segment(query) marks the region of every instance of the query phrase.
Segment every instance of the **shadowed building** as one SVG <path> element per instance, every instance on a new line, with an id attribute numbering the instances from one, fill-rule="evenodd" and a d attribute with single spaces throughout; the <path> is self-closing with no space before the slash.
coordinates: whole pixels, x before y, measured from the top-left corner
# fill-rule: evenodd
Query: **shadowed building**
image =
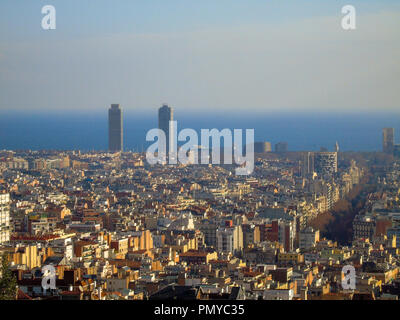
<path id="1" fill-rule="evenodd" d="M 393 154 L 394 148 L 394 128 L 384 128 L 383 131 L 383 152 L 389 154 Z"/>
<path id="2" fill-rule="evenodd" d="M 303 154 L 302 169 L 302 176 L 305 177 L 316 172 L 319 176 L 323 176 L 327 175 L 331 176 L 338 171 L 338 167 L 337 152 L 306 152 Z"/>
<path id="3" fill-rule="evenodd" d="M 302 172 L 302 176 L 305 177 L 308 175 L 313 174 L 315 170 L 314 167 L 314 153 L 312 152 L 305 152 L 303 155 L 303 161 Z"/>
<path id="4" fill-rule="evenodd" d="M 275 144 L 275 152 L 278 153 L 284 153 L 288 151 L 288 143 L 286 142 L 277 142 L 279 143 Z"/>
<path id="5" fill-rule="evenodd" d="M 394 151 L 393 153 L 395 157 L 400 158 L 400 146 L 399 144 L 395 144 L 397 145 L 394 145 Z"/>
<path id="6" fill-rule="evenodd" d="M 269 142 L 255 142 L 254 145 L 254 152 L 257 153 L 264 153 L 271 152 L 271 143 Z"/>
<path id="7" fill-rule="evenodd" d="M 123 120 L 122 111 L 119 104 L 112 104 L 109 110 L 109 151 L 116 152 L 123 151 Z"/>
<path id="8" fill-rule="evenodd" d="M 165 104 L 159 109 L 158 116 L 158 121 L 159 129 L 164 131 L 166 138 L 166 153 L 168 156 L 170 148 L 173 149 L 174 146 L 170 145 L 170 121 L 173 121 L 173 109 L 166 104 Z"/>
<path id="9" fill-rule="evenodd" d="M 337 152 L 318 152 L 314 153 L 314 169 L 318 174 L 322 176 L 327 175 L 332 175 L 336 173 L 337 171 L 338 166 L 337 157 Z"/>

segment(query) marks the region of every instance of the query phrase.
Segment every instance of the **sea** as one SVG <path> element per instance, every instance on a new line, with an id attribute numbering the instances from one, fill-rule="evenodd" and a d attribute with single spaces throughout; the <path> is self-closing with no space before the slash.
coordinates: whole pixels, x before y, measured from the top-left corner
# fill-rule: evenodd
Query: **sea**
<path id="1" fill-rule="evenodd" d="M 367 113 L 357 112 L 338 113 L 330 112 L 263 112 L 252 113 L 249 111 L 206 113 L 192 113 L 175 110 L 174 117 L 178 124 L 178 131 L 188 127 L 198 132 L 202 129 L 254 129 L 255 135 L 255 141 L 271 141 L 272 147 L 279 142 L 287 142 L 289 151 L 318 151 L 322 147 L 332 151 L 337 141 L 341 151 L 380 151 L 382 147 L 382 128 L 387 127 L 393 127 L 400 135 L 400 113 L 391 113 L 371 112 Z M 0 111 L 0 150 L 65 150 L 102 151 L 107 149 L 108 139 L 108 130 L 107 109 L 101 112 L 95 111 L 36 112 L 28 111 L 24 112 Z M 146 135 L 149 130 L 157 127 L 157 108 L 148 113 L 124 112 L 124 151 L 144 152 L 148 146 L 154 142 L 146 142 Z"/>

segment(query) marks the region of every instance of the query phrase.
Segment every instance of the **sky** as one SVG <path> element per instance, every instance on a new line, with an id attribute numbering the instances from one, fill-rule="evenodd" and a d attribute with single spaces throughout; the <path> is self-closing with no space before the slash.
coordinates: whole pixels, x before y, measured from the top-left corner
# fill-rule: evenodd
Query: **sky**
<path id="1" fill-rule="evenodd" d="M 0 112 L 103 112 L 112 103 L 120 103 L 125 111 L 138 113 L 152 111 L 163 103 L 168 103 L 175 108 L 196 113 L 227 112 L 326 112 L 377 112 L 400 113 L 400 4 L 398 0 L 332 0 L 328 1 L 300 0 L 70 0 L 0 0 Z M 57 30 L 43 30 L 41 26 L 43 5 L 52 5 L 56 8 Z M 356 8 L 357 30 L 342 30 L 342 7 L 349 4 Z"/>

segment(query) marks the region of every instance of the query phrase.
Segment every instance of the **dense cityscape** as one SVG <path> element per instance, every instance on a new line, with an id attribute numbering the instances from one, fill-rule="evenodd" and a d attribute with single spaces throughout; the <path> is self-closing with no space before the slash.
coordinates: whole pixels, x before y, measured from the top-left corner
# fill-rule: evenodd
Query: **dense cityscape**
<path id="1" fill-rule="evenodd" d="M 339 144 L 318 151 L 290 152 L 290 142 L 279 142 L 273 148 L 268 141 L 254 142 L 254 172 L 250 175 L 235 175 L 235 164 L 197 164 L 198 154 L 192 154 L 188 164 L 148 164 L 145 153 L 123 152 L 123 108 L 113 104 L 109 110 L 109 150 L 94 152 L 41 150 L 0 151 L 0 252 L 3 263 L 2 271 L 15 278 L 15 296 L 7 297 L 22 300 L 156 300 L 164 299 L 201 300 L 398 300 L 400 293 L 400 145 L 395 145 L 394 128 L 383 128 L 382 152 L 341 152 Z M 174 120 L 174 110 L 165 104 L 158 111 L 159 128 L 169 137 L 168 122 Z M 355 287 L 343 286 L 345 266 L 354 268 Z M 46 266 L 53 266 L 56 273 L 53 286 L 43 286 Z"/>
<path id="2" fill-rule="evenodd" d="M 0 307 L 24 319 L 39 317 L 102 318 L 112 312 L 112 318 L 180 319 L 269 318 L 345 316 L 371 316 L 372 311 L 395 308 L 400 299 L 400 41 L 400 4 L 398 0 L 306 1 L 216 0 L 118 0 L 1 0 L 0 5 Z"/>

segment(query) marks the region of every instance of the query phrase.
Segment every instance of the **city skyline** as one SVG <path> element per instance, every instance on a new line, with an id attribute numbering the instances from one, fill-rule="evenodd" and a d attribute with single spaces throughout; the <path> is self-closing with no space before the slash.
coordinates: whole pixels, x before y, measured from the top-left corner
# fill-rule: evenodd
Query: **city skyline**
<path id="1" fill-rule="evenodd" d="M 108 137 L 108 150 L 114 152 L 118 152 L 123 151 L 123 113 L 121 108 L 119 104 L 112 104 L 108 112 L 108 128 L 109 132 Z"/>
<path id="2" fill-rule="evenodd" d="M 178 128 L 191 127 L 199 133 L 202 128 L 215 128 L 219 129 L 228 128 L 255 128 L 255 141 L 266 141 L 271 143 L 275 150 L 283 150 L 287 147 L 278 143 L 283 142 L 289 143 L 290 150 L 297 151 L 318 151 L 323 147 L 333 151 L 332 146 L 339 142 L 341 151 L 382 151 L 382 129 L 386 127 L 394 127 L 396 132 L 400 130 L 395 116 L 376 113 L 370 115 L 347 115 L 312 113 L 314 114 L 284 114 L 272 113 L 268 115 L 249 115 L 245 113 L 239 114 L 232 112 L 228 114 L 219 113 L 216 117 L 211 118 L 206 115 L 188 113 L 186 109 L 178 108 Z M 3 113 L 0 117 L 0 149 L 28 149 L 37 150 L 46 149 L 69 150 L 107 150 L 108 121 L 104 107 L 102 114 L 87 114 L 83 112 L 30 114 L 17 112 Z M 143 151 L 146 146 L 145 136 L 148 130 L 158 127 L 157 112 L 158 108 L 154 106 L 150 115 L 124 113 L 125 125 L 124 133 L 126 150 Z M 80 139 L 83 134 L 86 139 Z M 352 121 L 357 118 L 357 122 Z"/>
<path id="3" fill-rule="evenodd" d="M 395 133 L 394 128 L 383 128 L 383 139 L 382 143 L 383 147 L 382 149 L 384 153 L 389 153 L 387 154 L 393 153 L 394 149 L 395 141 Z"/>
<path id="4" fill-rule="evenodd" d="M 173 108 L 168 106 L 168 104 L 163 104 L 158 110 L 158 129 L 162 130 L 164 132 L 166 140 L 166 146 L 165 151 L 167 156 L 169 156 L 169 152 L 175 150 L 175 146 L 173 145 L 174 141 L 171 138 L 170 129 L 174 130 L 173 126 L 171 126 L 171 121 L 174 121 L 174 112 Z M 172 146 L 171 144 L 172 141 Z"/>
<path id="5" fill-rule="evenodd" d="M 1 0 L 0 5 L 0 301 L 32 301 L 79 301 L 90 316 L 105 303 L 85 309 L 85 301 L 123 301 L 149 319 L 257 318 L 276 301 L 364 300 L 393 301 L 400 301 L 400 144 L 397 135 L 400 131 L 400 0 L 343 0 L 333 1 L 307 0 L 117 0 Z M 295 317 L 302 311 L 299 303 L 294 303 Z M 42 305 L 37 314 L 44 314 L 48 307 Z M 275 311 L 287 311 L 278 305 Z"/>

